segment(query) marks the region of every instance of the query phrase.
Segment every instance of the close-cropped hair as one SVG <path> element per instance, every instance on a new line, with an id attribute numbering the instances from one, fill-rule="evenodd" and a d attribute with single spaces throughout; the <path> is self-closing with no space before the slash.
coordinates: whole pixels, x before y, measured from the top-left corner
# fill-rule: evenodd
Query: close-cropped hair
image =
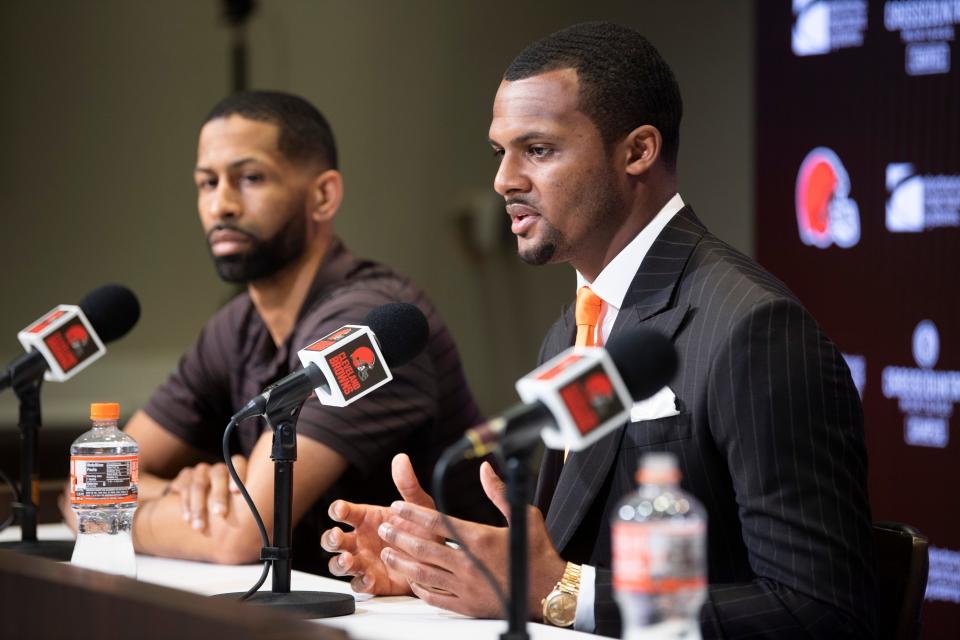
<path id="1" fill-rule="evenodd" d="M 679 127 L 682 115 L 682 103 L 679 87 L 672 71 L 655 47 L 641 34 L 632 29 L 609 22 L 589 22 L 568 27 L 533 43 L 521 52 L 508 67 L 504 75 L 506 81 L 520 80 L 551 71 L 569 68 L 576 70 L 579 85 L 578 108 L 593 121 L 608 147 L 624 138 L 629 132 L 642 125 L 651 125 L 658 129 L 662 138 L 661 158 L 669 168 L 675 168 L 679 145 Z"/>
<path id="2" fill-rule="evenodd" d="M 329 123 L 319 110 L 306 100 L 298 96 L 282 92 L 257 90 L 238 92 L 226 97 L 216 104 L 203 121 L 202 126 L 213 120 L 238 115 L 247 119 L 272 123 L 278 127 L 278 149 L 285 158 L 293 162 L 318 162 L 327 168 L 336 169 L 338 161 L 335 139 Z"/>

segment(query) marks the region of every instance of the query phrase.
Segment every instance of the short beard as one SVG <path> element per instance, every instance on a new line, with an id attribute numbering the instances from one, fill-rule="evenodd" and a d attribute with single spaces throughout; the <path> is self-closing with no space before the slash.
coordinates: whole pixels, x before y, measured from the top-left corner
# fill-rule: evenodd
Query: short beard
<path id="1" fill-rule="evenodd" d="M 587 237 L 594 236 L 622 214 L 626 205 L 618 195 L 615 173 L 608 166 L 603 173 L 594 181 L 589 190 L 585 191 L 583 202 L 588 202 L 593 210 L 593 217 L 586 233 Z M 518 258 L 527 265 L 540 266 L 559 261 L 564 262 L 570 260 L 573 248 L 560 230 L 550 224 L 545 218 L 541 217 L 538 225 L 544 225 L 541 241 L 528 249 L 518 249 Z M 516 202 L 524 202 L 516 198 Z"/>
<path id="2" fill-rule="evenodd" d="M 549 225 L 545 219 L 541 218 L 540 223 L 546 225 L 543 240 L 531 248 L 524 250 L 518 248 L 518 256 L 520 260 L 526 264 L 533 266 L 541 266 L 550 263 L 556 253 L 558 245 L 562 243 L 563 239 L 561 233 L 554 227 Z"/>
<path id="3" fill-rule="evenodd" d="M 251 239 L 251 247 L 247 252 L 223 256 L 212 256 L 217 275 L 226 282 L 236 284 L 245 284 L 270 277 L 303 255 L 306 241 L 306 221 L 302 215 L 293 215 L 286 224 L 271 237 L 263 240 L 248 232 L 231 225 L 217 225 L 211 231 L 219 229 L 229 229 L 243 234 Z"/>

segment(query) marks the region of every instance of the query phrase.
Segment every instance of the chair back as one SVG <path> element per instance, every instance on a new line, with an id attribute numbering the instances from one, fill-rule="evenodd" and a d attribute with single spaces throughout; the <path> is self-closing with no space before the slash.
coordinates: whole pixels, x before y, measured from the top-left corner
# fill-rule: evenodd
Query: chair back
<path id="1" fill-rule="evenodd" d="M 927 582 L 929 564 L 928 551 L 928 539 L 912 526 L 895 522 L 875 522 L 873 530 L 877 561 L 877 575 L 879 606 L 879 637 L 900 640 L 915 640 L 920 635 L 920 614 Z"/>

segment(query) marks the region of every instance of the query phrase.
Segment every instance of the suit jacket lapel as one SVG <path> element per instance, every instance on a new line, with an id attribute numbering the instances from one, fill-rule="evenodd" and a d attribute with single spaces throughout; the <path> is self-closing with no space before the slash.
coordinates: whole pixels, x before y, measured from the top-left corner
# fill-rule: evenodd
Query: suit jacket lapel
<path id="1" fill-rule="evenodd" d="M 642 322 L 664 310 L 673 301 L 680 278 L 693 249 L 699 242 L 706 230 L 689 207 L 684 207 L 666 226 L 650 248 L 630 286 L 624 299 L 621 310 L 632 309 Z"/>
<path id="2" fill-rule="evenodd" d="M 543 454 L 534 496 L 533 504 L 540 509 L 543 513 L 547 513 L 557 486 L 560 473 L 564 465 L 563 452 L 552 449 L 546 449 Z M 574 321 L 574 305 L 570 305 L 562 312 L 560 321 L 554 327 L 545 340 L 540 356 L 540 364 L 545 362 L 573 344 L 575 338 L 576 328 Z"/>
<path id="3" fill-rule="evenodd" d="M 692 250 L 706 230 L 689 208 L 685 207 L 671 220 L 651 247 L 632 282 L 610 335 L 610 341 L 621 333 L 636 328 L 655 329 L 672 339 L 687 313 L 690 304 L 674 304 L 677 286 Z M 617 456 L 624 431 L 621 427 L 585 450 L 571 453 L 563 464 L 563 452 L 546 452 L 536 495 L 536 504 L 542 509 L 549 504 L 545 523 L 555 545 L 561 552 L 570 540 L 595 498 Z M 557 471 L 557 464 L 562 465 L 554 491 L 547 484 Z M 563 319 L 572 326 L 572 313 L 567 313 Z"/>

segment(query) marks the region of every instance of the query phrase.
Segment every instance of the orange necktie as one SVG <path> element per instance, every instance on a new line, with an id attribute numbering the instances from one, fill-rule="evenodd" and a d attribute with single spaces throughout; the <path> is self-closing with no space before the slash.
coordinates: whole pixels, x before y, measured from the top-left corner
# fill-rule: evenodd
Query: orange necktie
<path id="1" fill-rule="evenodd" d="M 575 319 L 577 330 L 575 341 L 575 346 L 598 346 L 602 341 L 597 334 L 597 324 L 602 308 L 603 300 L 598 296 L 587 286 L 582 286 L 577 293 L 575 309 Z"/>
<path id="2" fill-rule="evenodd" d="M 575 321 L 577 328 L 575 346 L 599 346 L 602 341 L 596 334 L 597 324 L 602 308 L 603 300 L 598 296 L 587 286 L 582 286 L 577 293 L 575 308 Z M 565 447 L 563 459 L 565 465 L 569 454 L 569 449 Z"/>

